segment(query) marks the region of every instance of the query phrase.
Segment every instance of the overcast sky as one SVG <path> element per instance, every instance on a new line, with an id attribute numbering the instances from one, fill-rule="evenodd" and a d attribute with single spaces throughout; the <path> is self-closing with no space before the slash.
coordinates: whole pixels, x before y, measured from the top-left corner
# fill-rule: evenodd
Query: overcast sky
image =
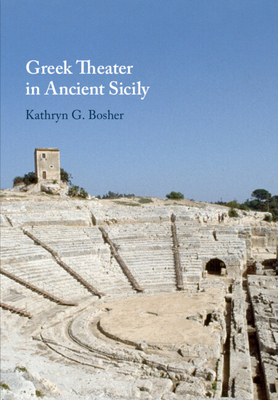
<path id="1" fill-rule="evenodd" d="M 186 198 L 204 201 L 232 200 L 245 201 L 254 189 L 263 188 L 278 195 L 278 114 L 277 110 L 278 78 L 278 1 L 262 0 L 161 0 L 157 1 L 141 0 L 47 0 L 1 0 L 2 33 L 1 100 L 1 188 L 11 187 L 13 178 L 34 170 L 34 148 L 39 147 L 56 147 L 60 149 L 61 166 L 73 175 L 73 183 L 83 187 L 92 195 L 102 195 L 110 191 L 146 196 L 163 197 L 172 190 L 182 192 Z M 61 86 L 72 87 L 98 87 L 98 95 L 53 95 Z M 81 74 L 81 64 L 76 60 L 90 60 L 92 66 L 112 66 L 111 74 Z M 89 110 L 95 110 L 96 114 L 123 114 L 119 120 L 89 119 Z M 35 119 L 35 115 L 46 111 L 50 114 L 66 114 L 69 119 Z M 27 95 L 27 87 L 38 86 L 40 95 Z M 72 119 L 72 110 L 81 110 L 83 119 Z M 120 88 L 133 94 L 120 95 Z M 45 65 L 53 67 L 41 73 Z M 115 65 L 127 67 L 120 71 Z M 29 71 L 25 67 L 31 59 Z M 52 89 L 47 92 L 50 82 Z"/>

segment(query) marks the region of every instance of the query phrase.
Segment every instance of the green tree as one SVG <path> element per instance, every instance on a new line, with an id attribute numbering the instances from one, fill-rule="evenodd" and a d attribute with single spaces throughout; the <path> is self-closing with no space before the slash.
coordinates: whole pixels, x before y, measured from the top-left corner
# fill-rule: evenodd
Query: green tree
<path id="1" fill-rule="evenodd" d="M 109 191 L 107 194 L 102 196 L 102 199 L 115 199 L 123 197 L 123 195 L 115 192 Z"/>
<path id="2" fill-rule="evenodd" d="M 14 186 L 21 183 L 24 183 L 23 178 L 23 177 L 18 176 L 13 179 L 13 184 Z"/>
<path id="3" fill-rule="evenodd" d="M 240 208 L 240 204 L 235 200 L 231 201 L 225 204 L 227 207 L 234 208 Z"/>
<path id="4" fill-rule="evenodd" d="M 80 189 L 79 196 L 86 199 L 88 196 L 88 194 L 85 190 L 85 189 L 81 187 Z"/>
<path id="5" fill-rule="evenodd" d="M 180 192 L 175 192 L 173 191 L 165 196 L 167 197 L 165 198 L 170 199 L 179 200 L 184 199 L 184 195 Z"/>
<path id="6" fill-rule="evenodd" d="M 70 185 L 71 183 L 71 179 L 73 179 L 72 175 L 64 170 L 63 168 L 60 168 L 60 176 L 62 181 Z"/>
<path id="7" fill-rule="evenodd" d="M 267 190 L 263 189 L 257 189 L 252 192 L 251 197 L 260 201 L 266 201 L 270 199 L 271 197 L 271 195 Z"/>
<path id="8" fill-rule="evenodd" d="M 265 214 L 264 219 L 264 221 L 269 222 L 273 221 L 272 220 L 272 216 L 269 214 Z"/>
<path id="9" fill-rule="evenodd" d="M 37 183 L 38 180 L 35 173 L 33 172 L 29 172 L 29 173 L 24 175 L 23 180 L 23 181 L 25 184 L 26 185 L 34 184 Z"/>
<path id="10" fill-rule="evenodd" d="M 74 185 L 68 189 L 68 195 L 71 197 L 77 197 L 79 194 L 79 186 L 75 185 Z"/>
<path id="11" fill-rule="evenodd" d="M 239 216 L 239 215 L 235 209 L 234 208 L 230 208 L 229 212 L 228 213 L 229 217 L 232 218 L 238 218 Z"/>

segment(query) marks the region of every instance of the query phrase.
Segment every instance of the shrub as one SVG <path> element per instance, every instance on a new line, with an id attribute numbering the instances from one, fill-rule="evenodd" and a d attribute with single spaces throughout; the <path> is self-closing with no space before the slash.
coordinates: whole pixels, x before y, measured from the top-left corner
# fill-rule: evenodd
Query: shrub
<path id="1" fill-rule="evenodd" d="M 24 175 L 23 180 L 23 182 L 26 184 L 24 185 L 36 184 L 38 180 L 35 173 L 33 172 L 29 172 L 29 173 Z"/>
<path id="2" fill-rule="evenodd" d="M 150 203 L 154 201 L 153 200 L 149 198 L 140 198 L 139 201 L 139 203 L 144 204 Z"/>
<path id="3" fill-rule="evenodd" d="M 11 390 L 9 386 L 4 382 L 1 382 L 1 386 L 0 384 L 1 389 Z"/>
<path id="4" fill-rule="evenodd" d="M 13 186 L 23 183 L 24 183 L 23 181 L 23 177 L 18 176 L 14 178 L 13 181 Z"/>
<path id="5" fill-rule="evenodd" d="M 265 214 L 264 219 L 264 221 L 269 222 L 273 221 L 272 220 L 272 216 L 269 214 Z"/>
<path id="6" fill-rule="evenodd" d="M 84 188 L 81 187 L 80 189 L 79 196 L 85 199 L 88 197 L 88 193 L 86 192 Z"/>
<path id="7" fill-rule="evenodd" d="M 17 366 L 15 369 L 15 371 L 24 372 L 28 372 L 26 368 L 27 367 L 23 367 Z"/>
<path id="8" fill-rule="evenodd" d="M 239 216 L 239 215 L 235 209 L 233 208 L 231 208 L 228 213 L 229 217 L 232 218 L 238 218 Z"/>
<path id="9" fill-rule="evenodd" d="M 23 183 L 26 185 L 34 184 L 37 183 L 38 180 L 35 173 L 33 172 L 28 172 L 30 173 L 26 174 L 22 177 L 17 176 L 17 177 L 14 178 L 13 183 L 14 186 L 18 184 Z"/>
<path id="10" fill-rule="evenodd" d="M 140 204 L 139 203 L 135 203 L 122 201 L 114 201 L 114 203 L 126 206 L 130 206 L 134 207 L 135 206 L 139 206 L 140 208 Z"/>
<path id="11" fill-rule="evenodd" d="M 235 200 L 228 202 L 226 204 L 227 207 L 234 208 L 240 208 L 240 204 Z"/>
<path id="12" fill-rule="evenodd" d="M 240 210 L 249 211 L 249 207 L 245 204 L 241 204 L 239 208 Z"/>
<path id="13" fill-rule="evenodd" d="M 88 197 L 88 193 L 86 192 L 84 188 L 81 187 L 79 190 L 79 186 L 75 185 L 72 185 L 68 190 L 68 195 L 71 197 L 80 197 L 86 199 Z"/>
<path id="14" fill-rule="evenodd" d="M 116 199 L 122 197 L 123 197 L 121 193 L 120 195 L 117 191 L 117 193 L 115 192 L 109 191 L 108 194 L 102 196 L 102 199 Z"/>
<path id="15" fill-rule="evenodd" d="M 74 197 L 78 196 L 79 192 L 79 186 L 75 185 L 74 185 L 68 189 L 68 194 L 70 197 Z"/>
<path id="16" fill-rule="evenodd" d="M 64 182 L 70 185 L 71 183 L 71 179 L 73 178 L 71 174 L 67 172 L 62 168 L 60 168 L 60 177 L 62 181 L 63 182 Z"/>
<path id="17" fill-rule="evenodd" d="M 124 197 L 129 198 L 135 197 L 135 194 L 121 194 L 117 192 L 115 192 L 109 191 L 108 194 L 102 196 L 102 199 L 116 199 Z"/>
<path id="18" fill-rule="evenodd" d="M 166 195 L 166 198 L 169 199 L 179 200 L 184 199 L 184 195 L 180 192 L 176 192 L 172 191 L 171 193 Z"/>

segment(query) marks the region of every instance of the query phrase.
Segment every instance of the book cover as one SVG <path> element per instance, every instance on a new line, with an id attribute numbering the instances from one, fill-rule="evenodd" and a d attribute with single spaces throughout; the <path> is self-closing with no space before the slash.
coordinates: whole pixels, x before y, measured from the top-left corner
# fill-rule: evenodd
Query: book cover
<path id="1" fill-rule="evenodd" d="M 2 259 L 1 276 L 3 320 L 1 334 L 3 341 L 1 389 L 4 400 L 37 398 L 69 400 L 124 399 L 177 400 L 207 398 L 277 399 L 277 302 L 278 137 L 277 133 L 278 1 L 248 0 L 159 0 L 1 0 L 1 135 Z M 242 305 L 246 302 L 266 324 L 257 327 Z M 267 354 L 266 359 L 259 355 L 258 343 L 262 343 Z M 249 298 L 246 291 L 246 273 L 253 275 L 248 282 Z"/>

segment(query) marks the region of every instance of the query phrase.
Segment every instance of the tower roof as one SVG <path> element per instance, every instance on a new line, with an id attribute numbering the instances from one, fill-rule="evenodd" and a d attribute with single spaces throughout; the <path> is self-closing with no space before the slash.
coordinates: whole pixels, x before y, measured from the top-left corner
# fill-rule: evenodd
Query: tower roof
<path id="1" fill-rule="evenodd" d="M 59 149 L 57 148 L 35 148 L 35 151 L 59 151 Z"/>

